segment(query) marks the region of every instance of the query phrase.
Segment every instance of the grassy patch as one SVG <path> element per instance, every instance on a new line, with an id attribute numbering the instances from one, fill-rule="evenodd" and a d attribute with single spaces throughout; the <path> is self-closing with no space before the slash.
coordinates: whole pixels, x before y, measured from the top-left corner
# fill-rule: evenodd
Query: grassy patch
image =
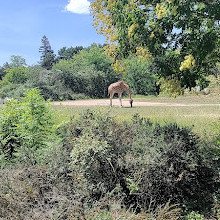
<path id="1" fill-rule="evenodd" d="M 201 136 L 211 136 L 216 122 L 220 119 L 220 105 L 189 106 L 135 106 L 132 108 L 120 108 L 117 106 L 110 108 L 107 106 L 100 107 L 94 106 L 89 107 L 75 106 L 54 106 L 56 118 L 57 125 L 63 121 L 68 121 L 71 116 L 77 117 L 83 112 L 87 109 L 101 109 L 105 111 L 109 111 L 110 115 L 115 117 L 119 121 L 131 120 L 132 116 L 135 114 L 140 114 L 140 116 L 148 118 L 154 122 L 158 122 L 164 124 L 167 122 L 176 122 L 178 125 L 183 126 L 193 127 L 193 131 L 197 133 Z M 188 97 L 184 97 L 172 98 L 162 97 L 156 98 L 158 97 L 141 98 L 141 101 L 158 102 L 176 103 L 187 104 L 220 104 L 219 96 L 215 97 L 211 96 L 194 96 Z"/>
<path id="2" fill-rule="evenodd" d="M 155 97 L 151 96 L 147 97 L 137 97 L 136 101 L 151 102 L 157 102 L 168 103 L 191 104 L 220 104 L 220 94 L 210 95 L 205 95 L 197 94 L 199 95 L 194 94 L 196 95 L 189 95 L 179 96 L 175 98 L 171 97 L 163 96 Z"/>

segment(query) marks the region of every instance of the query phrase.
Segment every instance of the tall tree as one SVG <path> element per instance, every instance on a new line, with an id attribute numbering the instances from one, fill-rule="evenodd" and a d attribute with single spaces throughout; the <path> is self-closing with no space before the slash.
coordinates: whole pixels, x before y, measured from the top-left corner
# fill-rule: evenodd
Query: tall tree
<path id="1" fill-rule="evenodd" d="M 19 66 L 27 66 L 26 62 L 24 58 L 18 55 L 12 55 L 11 58 L 11 63 L 9 64 L 11 68 L 15 68 Z"/>
<path id="2" fill-rule="evenodd" d="M 75 55 L 79 53 L 83 48 L 82 46 L 78 46 L 74 47 L 69 47 L 71 48 L 64 47 L 59 50 L 58 53 L 59 57 L 58 55 L 58 59 L 70 59 Z"/>
<path id="3" fill-rule="evenodd" d="M 47 69 L 51 69 L 55 61 L 55 56 L 54 51 L 53 51 L 49 42 L 48 38 L 44 35 L 41 40 L 42 45 L 40 46 L 39 51 L 42 55 L 41 56 L 41 65 L 42 67 Z"/>
<path id="4" fill-rule="evenodd" d="M 174 75 L 180 79 L 183 85 L 191 87 L 195 84 L 195 80 L 199 78 L 201 74 L 204 74 L 210 66 L 210 59 L 213 66 L 219 58 L 220 14 L 220 2 L 216 0 L 158 0 L 93 0 L 91 6 L 94 19 L 94 25 L 100 33 L 106 36 L 108 41 L 107 52 L 116 60 L 122 58 L 127 57 L 131 54 L 135 54 L 138 56 L 147 56 L 152 55 L 155 59 L 154 61 L 158 67 L 158 73 L 163 76 Z"/>

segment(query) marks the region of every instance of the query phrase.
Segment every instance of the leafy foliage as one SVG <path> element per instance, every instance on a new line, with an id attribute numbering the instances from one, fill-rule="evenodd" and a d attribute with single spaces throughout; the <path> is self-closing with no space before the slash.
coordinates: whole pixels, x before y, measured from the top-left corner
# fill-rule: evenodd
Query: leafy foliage
<path id="1" fill-rule="evenodd" d="M 19 97 L 22 92 L 24 92 L 24 85 L 28 79 L 29 77 L 29 70 L 27 67 L 21 66 L 17 66 L 19 67 L 12 68 L 8 68 L 3 71 L 6 73 L 1 82 L 0 83 L 0 96 L 4 98 L 5 97 Z"/>
<path id="2" fill-rule="evenodd" d="M 81 94 L 76 94 L 68 85 L 70 84 L 66 84 L 66 79 L 64 74 L 60 71 L 55 70 L 55 71 L 48 70 L 37 67 L 34 67 L 30 69 L 30 75 L 29 79 L 26 84 L 28 88 L 39 88 L 42 94 L 47 101 L 47 99 L 56 100 L 73 100 L 81 98 L 81 99 L 85 98 L 85 95 Z"/>
<path id="3" fill-rule="evenodd" d="M 107 96 L 107 89 L 109 85 L 113 82 L 117 80 L 118 76 L 114 72 L 111 66 L 110 60 L 102 54 L 103 50 L 97 46 L 93 46 L 88 50 L 82 50 L 79 54 L 75 55 L 72 59 L 66 60 L 61 60 L 53 66 L 52 70 L 53 72 L 57 71 L 61 71 L 62 76 L 64 81 L 64 84 L 69 88 L 75 93 L 82 93 L 86 95 L 86 96 L 103 98 Z"/>
<path id="4" fill-rule="evenodd" d="M 146 120 L 135 115 L 131 124 L 120 125 L 104 114 L 95 112 L 88 112 L 74 123 L 70 123 L 66 128 L 66 138 L 65 142 L 70 149 L 73 148 L 71 155 L 74 174 L 85 183 L 92 200 L 102 199 L 102 195 L 110 192 L 123 198 L 124 203 L 128 206 L 133 206 L 137 210 L 141 208 L 146 210 L 151 203 L 152 208 L 170 202 L 173 204 L 178 203 L 184 204 L 187 209 L 191 210 L 205 210 L 210 209 L 213 202 L 213 194 L 215 190 L 215 172 L 202 158 L 199 145 L 199 141 L 191 131 L 187 128 L 180 128 L 175 124 L 169 124 L 163 127 L 157 124 L 155 126 L 147 120 Z M 200 200 L 202 194 L 203 200 Z"/>
<path id="5" fill-rule="evenodd" d="M 9 159 L 19 155 L 21 159 L 27 162 L 35 163 L 35 152 L 39 149 L 41 149 L 48 145 L 46 143 L 49 139 L 49 138 L 53 131 L 53 120 L 51 111 L 48 105 L 43 98 L 39 93 L 38 89 L 28 90 L 25 95 L 20 101 L 14 100 L 7 102 L 5 108 L 1 110 L 0 138 L 1 142 L 1 154 L 3 154 Z"/>
<path id="6" fill-rule="evenodd" d="M 25 83 L 28 78 L 29 74 L 28 68 L 22 66 L 18 66 L 18 67 L 10 69 L 6 69 L 6 74 L 4 78 L 3 79 L 2 83 L 3 85 L 8 83 L 19 84 Z"/>
<path id="7" fill-rule="evenodd" d="M 181 71 L 175 68 L 176 64 L 170 60 L 167 64 L 172 68 L 172 73 L 163 65 L 158 61 L 163 60 L 163 56 L 167 53 L 179 51 L 178 59 L 178 63 L 184 62 L 184 57 L 192 55 L 195 59 L 196 66 L 192 69 L 194 77 L 190 81 L 194 81 L 200 77 L 200 74 L 204 75 L 208 70 L 208 66 L 215 66 L 216 62 L 219 58 L 219 21 L 220 17 L 218 9 L 219 7 L 219 1 L 215 0 L 211 1 L 168 1 L 164 0 L 156 1 L 112 0 L 108 1 L 104 0 L 94 0 L 91 5 L 92 11 L 94 18 L 94 25 L 97 30 L 106 37 L 109 44 L 106 48 L 108 54 L 116 60 L 128 57 L 131 54 L 136 54 L 139 47 L 147 51 L 157 59 L 158 66 L 162 74 L 172 75 L 174 73 L 180 76 L 183 85 L 192 88 L 189 83 L 187 69 Z"/>
<path id="8" fill-rule="evenodd" d="M 78 46 L 76 47 L 72 48 L 74 47 L 67 48 L 65 47 L 61 48 L 58 52 L 58 56 L 57 58 L 58 60 L 61 59 L 70 59 L 75 55 L 79 53 L 83 48 L 82 46 Z"/>
<path id="9" fill-rule="evenodd" d="M 23 57 L 16 55 L 12 55 L 11 58 L 11 63 L 9 64 L 11 69 L 12 68 L 13 68 L 21 66 L 27 66 L 25 59 Z"/>
<path id="10" fill-rule="evenodd" d="M 139 61 L 137 57 L 131 57 L 127 59 L 126 58 L 125 63 L 126 73 L 124 77 L 124 79 L 129 85 L 134 94 L 151 95 L 155 95 L 156 93 L 156 78 L 153 74 L 151 70 L 151 63 L 148 61 L 142 62 L 144 61 Z"/>
<path id="11" fill-rule="evenodd" d="M 173 75 L 174 76 L 167 77 L 166 79 L 162 78 L 159 78 L 161 79 L 157 82 L 160 84 L 160 95 L 162 94 L 166 94 L 172 96 L 176 98 L 177 96 L 185 94 L 184 93 L 184 91 L 179 80 Z"/>

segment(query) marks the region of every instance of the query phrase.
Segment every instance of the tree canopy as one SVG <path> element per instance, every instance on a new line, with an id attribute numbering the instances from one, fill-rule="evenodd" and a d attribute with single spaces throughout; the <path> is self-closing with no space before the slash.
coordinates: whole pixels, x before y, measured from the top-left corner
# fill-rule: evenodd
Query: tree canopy
<path id="1" fill-rule="evenodd" d="M 216 0 L 207 0 L 203 1 L 199 0 L 117 0 L 93 0 L 91 6 L 94 19 L 94 25 L 99 33 L 104 34 L 107 38 L 108 44 L 106 48 L 107 53 L 115 60 L 128 57 L 131 54 L 135 54 L 138 56 L 155 57 L 154 61 L 158 67 L 158 72 L 160 76 L 167 76 L 175 74 L 182 82 L 182 84 L 190 87 L 193 86 L 193 82 L 206 72 L 211 66 L 215 65 L 217 60 L 219 61 L 219 41 L 220 29 L 219 25 L 220 19 L 220 2 Z M 188 78 L 192 78 L 190 81 Z"/>
<path id="2" fill-rule="evenodd" d="M 74 47 L 66 48 L 68 47 L 62 47 L 58 52 L 58 59 L 70 59 L 75 55 L 79 53 L 83 48 L 82 46 L 78 46 Z"/>
<path id="3" fill-rule="evenodd" d="M 9 64 L 11 68 L 14 68 L 20 66 L 27 66 L 26 62 L 24 58 L 18 55 L 12 55 L 11 58 L 11 63 Z"/>

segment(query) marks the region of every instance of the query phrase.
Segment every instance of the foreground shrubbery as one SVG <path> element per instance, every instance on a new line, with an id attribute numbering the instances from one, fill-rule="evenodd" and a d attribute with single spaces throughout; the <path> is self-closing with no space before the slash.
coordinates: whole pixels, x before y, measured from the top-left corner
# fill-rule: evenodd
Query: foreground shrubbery
<path id="1" fill-rule="evenodd" d="M 175 124 L 170 124 L 163 127 L 159 125 L 154 125 L 150 122 L 138 116 L 134 117 L 131 124 L 118 125 L 116 122 L 107 116 L 101 116 L 96 113 L 89 112 L 80 119 L 78 123 L 73 123 L 69 128 L 71 133 L 67 140 L 73 148 L 71 154 L 73 171 L 86 181 L 88 190 L 91 194 L 91 198 L 99 199 L 106 193 L 111 192 L 117 189 L 121 199 L 124 195 L 124 202 L 128 207 L 132 206 L 136 209 L 147 209 L 150 205 L 155 207 L 168 202 L 184 204 L 186 209 L 199 210 L 210 209 L 213 202 L 213 194 L 215 190 L 215 173 L 211 166 L 203 161 L 202 154 L 206 153 L 200 149 L 201 145 L 195 135 L 188 128 L 180 128 Z"/>
<path id="2" fill-rule="evenodd" d="M 33 164 L 37 163 L 38 157 L 43 148 L 47 147 L 50 140 L 51 135 L 53 132 L 53 124 L 54 126 L 53 115 L 51 109 L 49 105 L 40 94 L 38 89 L 31 89 L 33 90 L 28 90 L 20 100 L 11 100 L 6 103 L 4 108 L 1 111 L 0 117 L 1 121 L 0 126 L 0 155 L 7 159 L 11 160 L 15 158 L 19 158 L 25 162 L 25 163 L 29 162 Z"/>
<path id="3" fill-rule="evenodd" d="M 53 147 L 42 155 L 37 165 L 27 167 L 24 163 L 19 166 L 14 158 L 14 166 L 1 169 L 0 196 L 0 217 L 11 219 L 93 219 L 177 219 L 189 212 L 188 219 L 192 216 L 217 216 L 217 207 L 213 210 L 214 204 L 216 204 L 217 176 L 211 153 L 205 157 L 206 150 L 200 140 L 187 128 L 181 128 L 174 124 L 169 124 L 162 126 L 158 124 L 154 125 L 149 121 L 136 115 L 130 123 L 118 124 L 108 113 L 88 111 L 77 120 L 73 120 L 59 127 L 56 132 L 62 141 L 59 145 L 54 138 Z"/>

